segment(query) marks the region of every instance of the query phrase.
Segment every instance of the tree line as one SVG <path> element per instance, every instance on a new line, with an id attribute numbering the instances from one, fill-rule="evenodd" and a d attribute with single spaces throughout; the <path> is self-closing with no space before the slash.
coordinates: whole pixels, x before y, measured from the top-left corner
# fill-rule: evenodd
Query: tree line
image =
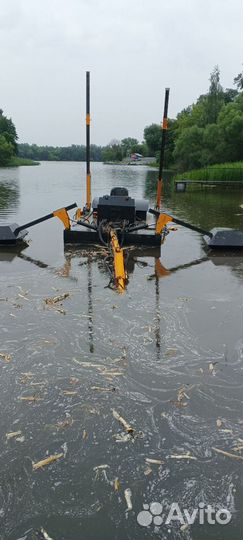
<path id="1" fill-rule="evenodd" d="M 180 111 L 175 119 L 169 118 L 165 161 L 167 168 L 172 168 L 183 171 L 203 167 L 217 163 L 240 161 L 243 157 L 242 139 L 243 133 L 243 114 L 242 110 L 243 100 L 243 73 L 238 74 L 233 81 L 236 88 L 223 88 L 220 82 L 220 70 L 216 65 L 210 76 L 210 84 L 207 93 L 200 95 L 196 102 Z M 84 145 L 73 145 L 64 147 L 44 146 L 24 143 L 18 144 L 17 132 L 12 120 L 3 115 L 3 111 L 0 108 L 0 166 L 11 164 L 11 159 L 18 154 L 19 158 L 25 158 L 37 161 L 47 160 L 54 161 L 86 161 L 86 150 Z M 117 162 L 129 159 L 131 154 L 138 153 L 145 157 L 154 156 L 158 161 L 161 139 L 161 126 L 154 123 L 144 128 L 144 139 L 141 143 L 135 138 L 127 137 L 119 141 L 114 139 L 106 146 L 91 145 L 91 157 L 92 161 Z"/>
<path id="2" fill-rule="evenodd" d="M 3 113 L 3 109 L 0 109 L 0 166 L 7 166 L 10 162 L 12 157 L 16 155 L 18 150 L 17 143 L 18 136 L 17 135 L 16 129 L 11 119 L 7 118 Z"/>

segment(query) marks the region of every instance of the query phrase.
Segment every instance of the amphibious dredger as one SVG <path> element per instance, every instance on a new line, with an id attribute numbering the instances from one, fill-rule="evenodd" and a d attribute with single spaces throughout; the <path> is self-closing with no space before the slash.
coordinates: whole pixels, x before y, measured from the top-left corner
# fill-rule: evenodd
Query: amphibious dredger
<path id="1" fill-rule="evenodd" d="M 24 241 L 29 228 L 53 217 L 58 217 L 64 224 L 64 243 L 79 246 L 95 245 L 99 244 L 104 245 L 109 249 L 113 262 L 113 282 L 118 292 L 123 292 L 126 286 L 127 278 L 124 255 L 124 247 L 129 245 L 160 248 L 168 232 L 167 224 L 173 222 L 202 234 L 207 246 L 212 249 L 236 249 L 243 248 L 243 233 L 237 230 L 218 228 L 207 231 L 176 218 L 166 213 L 161 212 L 161 200 L 163 184 L 162 177 L 163 177 L 164 157 L 166 141 L 168 106 L 169 100 L 169 88 L 165 89 L 164 110 L 162 128 L 160 158 L 156 203 L 155 208 L 149 208 L 149 202 L 144 199 L 135 199 L 129 195 L 128 190 L 123 187 L 114 187 L 109 194 L 102 194 L 91 202 L 90 140 L 90 73 L 86 71 L 86 203 L 83 209 L 78 208 L 76 203 L 66 206 L 35 220 L 20 226 L 13 224 L 0 226 L 0 245 L 15 245 Z M 74 219 L 70 220 L 68 210 L 77 208 Z M 151 225 L 148 221 L 149 212 L 155 218 Z"/>

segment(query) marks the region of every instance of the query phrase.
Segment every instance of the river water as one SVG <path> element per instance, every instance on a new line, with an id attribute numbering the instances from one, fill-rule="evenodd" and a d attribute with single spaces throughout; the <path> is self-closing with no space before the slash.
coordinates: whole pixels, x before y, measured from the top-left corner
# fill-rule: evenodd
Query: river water
<path id="1" fill-rule="evenodd" d="M 126 294 L 120 295 L 108 288 L 109 278 L 101 256 L 94 250 L 63 250 L 62 223 L 54 218 L 29 230 L 29 246 L 21 252 L 0 251 L 0 282 L 1 352 L 10 356 L 0 356 L 1 379 L 0 470 L 0 540 L 31 540 L 44 538 L 42 528 L 55 540 L 142 540 L 147 539 L 240 540 L 242 536 L 242 461 L 218 453 L 215 448 L 241 456 L 243 433 L 242 406 L 242 259 L 236 254 L 208 255 L 199 234 L 182 228 L 170 232 L 161 250 L 162 277 L 156 278 L 155 267 L 158 261 L 153 254 L 131 251 L 128 264 L 129 280 Z M 84 205 L 85 163 L 43 163 L 37 167 L 25 167 L 0 170 L 0 219 L 2 223 L 24 223 L 72 202 Z M 176 194 L 167 179 L 164 201 L 165 210 L 206 229 L 215 226 L 242 227 L 242 191 L 196 191 Z M 124 167 L 92 164 L 93 195 L 108 193 L 114 185 L 127 186 L 132 196 L 154 199 L 157 172 L 143 167 Z M 233 515 L 229 524 L 200 524 L 197 518 L 192 526 L 177 520 L 164 523 L 173 502 L 190 513 L 201 504 L 210 505 L 216 510 L 226 508 Z M 64 454 L 58 461 L 37 470 L 31 465 L 55 453 Z M 127 420 L 135 430 L 133 438 L 127 435 L 122 425 L 113 415 L 113 409 Z M 47 305 L 45 299 L 69 292 L 62 304 Z M 132 509 L 128 511 L 124 491 L 131 495 Z"/>

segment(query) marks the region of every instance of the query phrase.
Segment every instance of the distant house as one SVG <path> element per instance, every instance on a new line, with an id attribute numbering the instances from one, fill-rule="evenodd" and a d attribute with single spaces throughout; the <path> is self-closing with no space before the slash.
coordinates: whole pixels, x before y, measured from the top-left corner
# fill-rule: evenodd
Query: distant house
<path id="1" fill-rule="evenodd" d="M 140 154 L 138 153 L 134 153 L 130 155 L 130 159 L 133 161 L 138 161 L 142 159 L 144 157 Z"/>

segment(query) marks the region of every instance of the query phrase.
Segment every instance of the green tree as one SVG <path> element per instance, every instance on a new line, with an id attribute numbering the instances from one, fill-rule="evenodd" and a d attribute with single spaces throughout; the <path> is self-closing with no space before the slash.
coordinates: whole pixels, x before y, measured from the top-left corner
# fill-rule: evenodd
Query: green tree
<path id="1" fill-rule="evenodd" d="M 224 94 L 223 89 L 220 83 L 220 71 L 218 66 L 216 65 L 213 70 L 210 76 L 210 85 L 206 103 L 207 124 L 213 123 L 216 123 L 218 115 L 224 103 Z"/>
<path id="2" fill-rule="evenodd" d="M 129 137 L 122 139 L 121 144 L 122 151 L 123 157 L 127 157 L 132 153 L 136 151 L 137 146 L 139 143 L 137 139 Z"/>
<path id="3" fill-rule="evenodd" d="M 0 109 L 0 135 L 3 135 L 8 143 L 11 143 L 13 150 L 14 154 L 17 154 L 17 141 L 18 137 L 17 134 L 16 129 L 11 119 L 7 118 L 3 113 L 2 109 Z"/>
<path id="4" fill-rule="evenodd" d="M 175 148 L 173 153 L 175 161 L 181 170 L 186 170 L 200 167 L 202 164 L 202 143 L 203 139 L 204 129 L 199 127 L 195 125 L 185 128 L 180 134 L 176 140 L 175 144 Z"/>
<path id="5" fill-rule="evenodd" d="M 12 144 L 6 140 L 5 136 L 1 134 L 0 135 L 0 166 L 7 166 L 9 163 L 14 154 L 14 148 Z"/>
<path id="6" fill-rule="evenodd" d="M 234 79 L 234 83 L 239 91 L 242 90 L 243 90 L 243 72 L 239 73 Z"/>
<path id="7" fill-rule="evenodd" d="M 221 111 L 218 118 L 218 126 L 220 134 L 220 141 L 218 149 L 219 157 L 220 162 L 243 160 L 243 149 L 242 145 L 243 135 L 243 94 L 239 94 L 235 101 L 224 106 Z"/>
<path id="8" fill-rule="evenodd" d="M 159 152 L 160 147 L 161 135 L 161 129 L 160 125 L 154 123 L 149 126 L 145 127 L 144 132 L 144 138 L 148 148 L 148 151 L 151 156 L 155 156 L 157 152 Z"/>

